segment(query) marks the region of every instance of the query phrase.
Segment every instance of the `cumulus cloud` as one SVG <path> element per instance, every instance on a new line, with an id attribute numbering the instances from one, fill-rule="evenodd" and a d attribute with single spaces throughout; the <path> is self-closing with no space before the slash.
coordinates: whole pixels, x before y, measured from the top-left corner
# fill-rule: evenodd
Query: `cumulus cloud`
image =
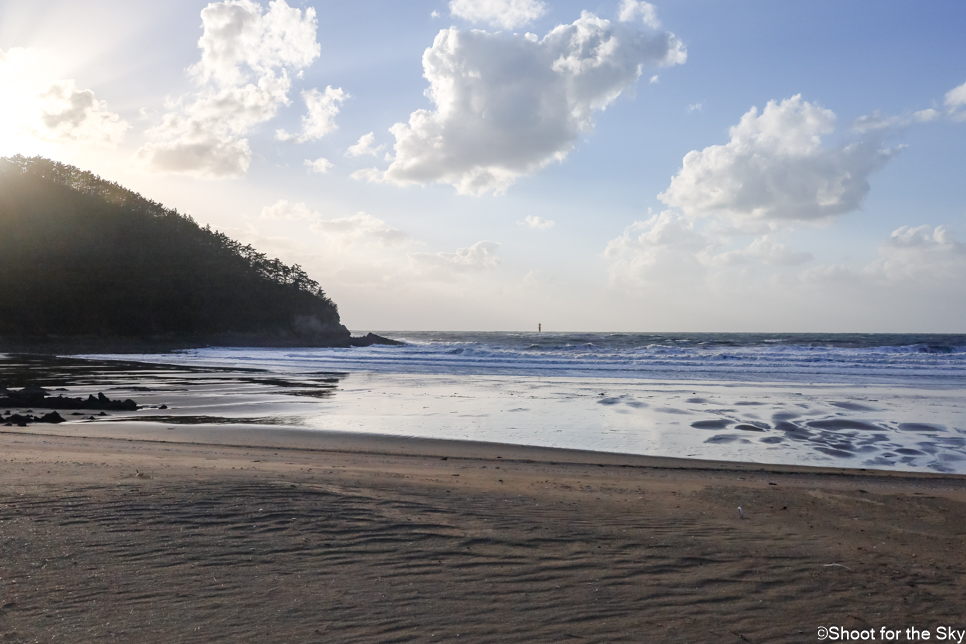
<path id="1" fill-rule="evenodd" d="M 891 281 L 925 279 L 932 281 L 955 279 L 959 281 L 966 281 L 966 245 L 956 240 L 944 226 L 936 226 L 923 225 L 917 227 L 903 226 L 893 232 L 880 249 L 880 257 L 864 269 L 865 273 L 871 276 Z"/>
<path id="2" fill-rule="evenodd" d="M 604 256 L 610 263 L 609 273 L 612 284 L 634 285 L 649 282 L 677 282 L 694 278 L 706 274 L 706 260 L 711 250 L 711 243 L 695 226 L 694 222 L 668 209 L 643 221 L 636 221 L 626 228 L 620 236 L 610 241 L 605 249 Z"/>
<path id="3" fill-rule="evenodd" d="M 880 246 L 877 258 L 865 266 L 857 266 L 844 264 L 822 265 L 803 272 L 800 277 L 803 282 L 824 285 L 849 285 L 861 287 L 902 286 L 910 287 L 917 291 L 935 288 L 943 289 L 952 285 L 960 287 L 966 285 L 966 245 L 959 241 L 943 226 L 922 225 L 917 227 L 903 226 L 895 230 Z"/>
<path id="4" fill-rule="evenodd" d="M 408 254 L 411 270 L 416 273 L 423 274 L 434 272 L 451 273 L 457 273 L 478 272 L 498 265 L 499 261 L 496 255 L 499 244 L 494 242 L 486 241 L 480 241 L 467 248 L 460 248 L 454 253 L 412 253 Z"/>
<path id="5" fill-rule="evenodd" d="M 304 164 L 309 168 L 311 172 L 322 174 L 326 174 L 335 165 L 327 159 L 321 157 L 315 160 L 305 160 Z"/>
<path id="6" fill-rule="evenodd" d="M 45 72 L 41 52 L 27 48 L 13 48 L 6 51 L 0 50 L 0 96 L 3 102 L 0 127 L 8 136 L 22 134 L 62 144 L 79 143 L 113 147 L 120 143 L 131 126 L 117 114 L 108 110 L 105 102 L 97 99 L 93 90 L 78 88 L 74 79 L 53 80 Z"/>
<path id="7" fill-rule="evenodd" d="M 365 155 L 370 155 L 377 156 L 379 152 L 385 148 L 383 144 L 373 148 L 374 136 L 374 131 L 360 137 L 357 143 L 349 147 L 346 152 L 346 156 L 351 157 L 357 157 Z"/>
<path id="8" fill-rule="evenodd" d="M 450 0 L 449 7 L 452 15 L 469 21 L 488 24 L 499 28 L 512 29 L 529 23 L 545 15 L 547 11 L 547 5 L 539 0 Z"/>
<path id="9" fill-rule="evenodd" d="M 409 242 L 411 238 L 409 234 L 403 231 L 392 227 L 382 220 L 364 212 L 360 212 L 348 217 L 328 220 L 320 219 L 313 224 L 312 230 L 341 240 L 345 243 L 363 240 L 383 246 L 397 246 Z"/>
<path id="10" fill-rule="evenodd" d="M 797 266 L 812 260 L 812 255 L 807 252 L 798 252 L 779 242 L 772 233 L 756 237 L 747 246 L 734 248 L 735 242 L 712 225 L 699 228 L 696 221 L 673 210 L 666 210 L 643 221 L 637 221 L 626 228 L 622 234 L 608 243 L 604 255 L 609 262 L 611 284 L 617 285 L 640 286 L 646 284 L 668 284 L 709 279 L 726 279 L 730 275 L 727 271 L 766 265 L 785 267 Z"/>
<path id="11" fill-rule="evenodd" d="M 755 260 L 768 264 L 775 265 L 793 266 L 805 263 L 813 259 L 812 254 L 807 252 L 795 252 L 783 244 L 777 242 L 772 235 L 764 235 L 753 240 L 747 248 L 734 250 L 722 253 L 711 258 L 712 264 L 722 264 L 726 265 L 743 264 Z"/>
<path id="12" fill-rule="evenodd" d="M 281 0 L 270 2 L 268 12 L 252 0 L 228 0 L 209 4 L 201 13 L 203 33 L 199 41 L 201 60 L 189 68 L 188 73 L 201 87 L 196 94 L 170 103 L 160 123 L 147 131 L 154 140 L 141 147 L 136 156 L 151 169 L 162 172 L 185 173 L 206 178 L 239 176 L 247 171 L 252 155 L 246 135 L 255 127 L 275 117 L 280 106 L 289 104 L 288 93 L 291 87 L 290 73 L 301 70 L 319 57 L 320 47 L 316 39 L 316 11 L 310 7 L 303 12 Z M 331 130 L 332 107 L 340 101 L 341 91 L 328 89 L 324 95 L 316 90 L 304 93 L 309 112 L 303 121 L 303 131 L 295 140 L 312 140 Z"/>
<path id="13" fill-rule="evenodd" d="M 949 114 L 954 120 L 961 121 L 966 120 L 966 81 L 962 84 L 946 93 L 944 102 Z"/>
<path id="14" fill-rule="evenodd" d="M 408 123 L 396 123 L 390 130 L 395 138 L 393 162 L 380 178 L 369 172 L 356 178 L 387 181 L 399 185 L 439 182 L 453 185 L 459 194 L 503 193 L 521 175 L 531 174 L 567 156 L 579 136 L 593 129 L 593 113 L 606 107 L 636 83 L 645 66 L 670 66 L 686 62 L 685 46 L 672 33 L 612 22 L 585 12 L 573 24 L 557 26 L 542 39 L 532 36 L 450 28 L 441 31 L 423 57 L 424 74 L 430 85 L 427 94 L 435 105 L 435 110 L 422 109 L 412 113 Z"/>
<path id="15" fill-rule="evenodd" d="M 647 2 L 639 0 L 622 0 L 619 13 L 619 19 L 623 22 L 631 22 L 639 19 L 646 25 L 655 29 L 660 28 L 660 22 L 657 15 L 655 6 Z"/>
<path id="16" fill-rule="evenodd" d="M 907 127 L 914 123 L 920 123 L 932 121 L 942 116 L 937 110 L 930 108 L 917 111 L 913 113 L 900 116 L 896 115 L 887 115 L 878 110 L 874 111 L 870 114 L 860 117 L 853 122 L 851 127 L 852 131 L 861 134 L 865 134 L 869 132 L 883 132 Z"/>
<path id="17" fill-rule="evenodd" d="M 943 103 L 945 111 L 932 108 L 923 109 L 910 114 L 900 115 L 886 115 L 877 110 L 870 114 L 859 118 L 852 125 L 853 130 L 860 133 L 882 130 L 904 128 L 913 124 L 934 121 L 945 117 L 954 121 L 966 121 L 966 82 L 948 91 L 945 95 Z"/>
<path id="18" fill-rule="evenodd" d="M 220 86 L 238 86 L 248 81 L 250 70 L 258 76 L 263 76 L 277 68 L 300 69 L 312 63 L 320 55 L 320 46 L 316 39 L 317 24 L 315 10 L 311 8 L 306 9 L 304 17 L 300 9 L 289 7 L 285 0 L 276 0 L 269 3 L 269 11 L 265 14 L 259 4 L 250 0 L 228 0 L 224 2 L 210 3 L 201 13 L 204 30 L 198 44 L 202 51 L 201 60 L 189 68 L 189 73 L 203 84 L 214 82 Z"/>
<path id="19" fill-rule="evenodd" d="M 345 247 L 361 244 L 367 244 L 387 247 L 400 245 L 411 241 L 410 234 L 388 225 L 385 221 L 361 211 L 349 217 L 327 219 L 303 203 L 292 203 L 283 199 L 270 206 L 264 207 L 261 214 L 262 218 L 282 220 L 312 220 L 311 230 L 325 236 L 331 245 Z"/>
<path id="20" fill-rule="evenodd" d="M 166 142 L 150 142 L 141 147 L 135 155 L 138 160 L 146 163 L 151 170 L 158 172 L 182 173 L 191 174 L 203 178 L 223 178 L 240 176 L 247 172 L 251 159 L 251 151 L 246 139 L 236 140 L 230 137 L 220 137 L 213 135 L 199 135 L 190 139 L 186 137 Z"/>
<path id="21" fill-rule="evenodd" d="M 377 168 L 373 167 L 374 168 L 366 168 L 355 171 L 350 176 L 350 178 L 361 181 L 364 181 L 368 183 L 385 183 L 384 173 Z"/>
<path id="22" fill-rule="evenodd" d="M 40 110 L 36 132 L 42 138 L 57 141 L 78 141 L 113 147 L 120 143 L 127 131 L 131 126 L 117 114 L 107 110 L 104 102 L 97 99 L 93 91 L 78 89 L 74 80 L 61 80 L 50 85 L 47 90 L 39 95 Z"/>
<path id="23" fill-rule="evenodd" d="M 538 216 L 529 215 L 524 218 L 523 222 L 518 220 L 517 224 L 536 229 L 548 229 L 553 227 L 557 223 L 553 220 L 548 220 Z"/>
<path id="24" fill-rule="evenodd" d="M 294 141 L 300 143 L 319 139 L 336 129 L 335 118 L 339 112 L 341 104 L 350 96 L 340 88 L 334 89 L 328 85 L 324 93 L 314 89 L 303 91 L 301 95 L 307 107 L 307 114 L 302 117 L 302 129 L 298 135 L 291 135 L 282 129 L 276 130 L 276 139 L 283 141 Z"/>
<path id="25" fill-rule="evenodd" d="M 303 203 L 291 203 L 283 199 L 270 206 L 265 206 L 262 210 L 260 217 L 270 219 L 299 220 L 319 219 L 319 215 Z"/>
<path id="26" fill-rule="evenodd" d="M 836 117 L 832 111 L 802 100 L 800 94 L 779 103 L 771 100 L 761 113 L 754 107 L 743 116 L 738 124 L 730 129 L 731 142 L 688 153 L 684 158 L 682 167 L 659 198 L 666 204 L 679 208 L 689 216 L 722 215 L 738 219 L 752 219 L 776 221 L 812 221 L 828 219 L 860 208 L 869 188 L 868 178 L 894 155 L 896 150 L 883 149 L 874 137 L 831 148 L 822 146 L 822 136 L 834 132 Z"/>

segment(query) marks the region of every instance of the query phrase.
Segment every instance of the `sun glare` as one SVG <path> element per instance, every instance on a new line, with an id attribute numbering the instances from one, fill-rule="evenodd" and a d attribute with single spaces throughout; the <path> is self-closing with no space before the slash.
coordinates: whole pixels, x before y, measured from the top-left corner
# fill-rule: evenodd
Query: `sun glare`
<path id="1" fill-rule="evenodd" d="M 35 134 L 35 123 L 40 94 L 50 82 L 43 63 L 44 55 L 34 49 L 22 48 L 12 48 L 0 53 L 0 94 L 5 98 L 0 103 L 0 155 L 35 153 L 45 147 Z"/>

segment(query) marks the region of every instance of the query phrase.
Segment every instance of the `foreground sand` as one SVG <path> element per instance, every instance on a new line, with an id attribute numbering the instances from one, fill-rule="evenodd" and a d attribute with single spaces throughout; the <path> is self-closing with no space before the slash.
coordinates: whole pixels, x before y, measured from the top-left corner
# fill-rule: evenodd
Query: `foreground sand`
<path id="1" fill-rule="evenodd" d="M 0 641 L 255 642 L 817 642 L 817 627 L 879 628 L 965 628 L 964 529 L 966 482 L 963 477 L 707 463 L 455 442 L 321 438 L 295 449 L 190 443 L 182 431 L 176 442 L 49 436 L 3 428 L 0 439 Z"/>

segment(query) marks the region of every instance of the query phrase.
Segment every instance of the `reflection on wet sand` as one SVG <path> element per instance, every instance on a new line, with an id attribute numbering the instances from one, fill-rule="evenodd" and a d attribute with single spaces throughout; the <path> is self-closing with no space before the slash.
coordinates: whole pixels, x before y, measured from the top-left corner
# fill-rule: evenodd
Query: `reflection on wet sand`
<path id="1" fill-rule="evenodd" d="M 870 385 L 692 382 L 667 382 L 610 378 L 544 378 L 532 376 L 488 376 L 304 372 L 272 372 L 261 369 L 153 364 L 119 361 L 9 356 L 0 362 L 0 383 L 9 387 L 35 385 L 64 389 L 66 395 L 84 397 L 103 390 L 137 402 L 139 410 L 111 413 L 107 418 L 68 416 L 65 428 L 85 425 L 88 432 L 109 422 L 128 421 L 160 425 L 255 426 L 478 441 L 637 454 L 732 461 L 966 473 L 966 399 L 961 388 Z"/>

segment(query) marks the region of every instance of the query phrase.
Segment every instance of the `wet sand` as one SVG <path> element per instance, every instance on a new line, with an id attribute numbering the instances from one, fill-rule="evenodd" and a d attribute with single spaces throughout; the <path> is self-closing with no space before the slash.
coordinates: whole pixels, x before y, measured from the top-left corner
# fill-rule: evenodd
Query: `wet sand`
<path id="1" fill-rule="evenodd" d="M 0 641 L 258 642 L 814 642 L 819 625 L 857 629 L 966 627 L 966 543 L 966 476 L 703 462 L 500 445 L 292 431 L 278 448 L 277 429 L 197 427 L 158 428 L 148 441 L 134 438 L 144 427 L 115 421 L 113 437 L 82 437 L 89 425 L 0 429 Z"/>
<path id="2" fill-rule="evenodd" d="M 188 364 L 145 363 L 120 360 L 51 359 L 34 356 L 0 357 L 0 383 L 8 386 L 43 385 L 57 394 L 83 398 L 103 392 L 112 398 L 135 399 L 141 409 L 102 416 L 79 412 L 66 413 L 62 432 L 118 436 L 122 429 L 108 427 L 112 422 L 137 423 L 136 439 L 146 432 L 177 435 L 185 428 L 236 426 L 293 430 L 378 434 L 386 436 L 478 441 L 713 460 L 966 474 L 966 389 L 954 383 L 897 386 L 841 384 L 649 381 L 645 380 L 500 376 L 343 373 Z M 168 355 L 160 359 L 178 360 L 180 356 Z"/>

